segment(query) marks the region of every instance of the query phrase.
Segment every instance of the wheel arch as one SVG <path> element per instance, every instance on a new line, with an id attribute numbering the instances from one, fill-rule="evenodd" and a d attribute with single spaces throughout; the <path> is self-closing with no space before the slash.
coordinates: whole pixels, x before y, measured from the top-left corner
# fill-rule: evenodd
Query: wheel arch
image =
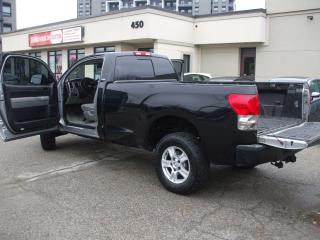
<path id="1" fill-rule="evenodd" d="M 164 115 L 162 116 L 157 118 L 153 120 L 149 126 L 147 133 L 146 140 L 150 149 L 154 149 L 160 140 L 165 136 L 171 133 L 180 132 L 185 132 L 189 133 L 193 135 L 197 138 L 200 139 L 200 134 L 198 129 L 194 123 L 190 120 L 184 117 L 173 115 Z"/>

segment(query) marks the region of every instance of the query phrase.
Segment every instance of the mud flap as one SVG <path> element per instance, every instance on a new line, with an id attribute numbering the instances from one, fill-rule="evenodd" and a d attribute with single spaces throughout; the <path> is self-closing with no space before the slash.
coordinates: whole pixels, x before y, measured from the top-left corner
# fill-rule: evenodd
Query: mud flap
<path id="1" fill-rule="evenodd" d="M 300 125 L 283 130 L 276 132 L 265 134 L 258 135 L 258 142 L 262 144 L 282 149 L 293 150 L 302 150 L 320 143 L 320 123 L 316 122 L 307 122 Z"/>

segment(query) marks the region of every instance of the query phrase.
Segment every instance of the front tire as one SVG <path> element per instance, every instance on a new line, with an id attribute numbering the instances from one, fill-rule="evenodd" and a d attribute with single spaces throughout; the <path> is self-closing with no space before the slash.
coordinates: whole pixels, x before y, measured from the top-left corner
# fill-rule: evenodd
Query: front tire
<path id="1" fill-rule="evenodd" d="M 170 191 L 179 194 L 187 194 L 201 188 L 209 177 L 210 166 L 209 163 L 204 156 L 198 140 L 192 135 L 188 133 L 174 133 L 168 135 L 161 139 L 156 149 L 158 154 L 156 161 L 155 166 L 158 177 L 163 186 Z"/>
<path id="2" fill-rule="evenodd" d="M 47 133 L 45 134 L 41 134 L 40 137 L 41 146 L 43 150 L 47 151 L 54 150 L 56 147 L 56 138 L 54 134 L 52 133 Z"/>

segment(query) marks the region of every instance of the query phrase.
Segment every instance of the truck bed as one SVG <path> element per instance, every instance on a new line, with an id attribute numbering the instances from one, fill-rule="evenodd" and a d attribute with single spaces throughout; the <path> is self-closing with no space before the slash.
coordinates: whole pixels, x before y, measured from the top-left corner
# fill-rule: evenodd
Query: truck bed
<path id="1" fill-rule="evenodd" d="M 303 85 L 301 84 L 277 83 L 264 82 L 256 83 L 258 90 L 260 99 L 261 107 L 261 116 L 258 122 L 258 135 L 271 133 L 278 132 L 285 129 L 301 124 L 303 121 L 302 113 L 303 109 L 302 93 Z"/>

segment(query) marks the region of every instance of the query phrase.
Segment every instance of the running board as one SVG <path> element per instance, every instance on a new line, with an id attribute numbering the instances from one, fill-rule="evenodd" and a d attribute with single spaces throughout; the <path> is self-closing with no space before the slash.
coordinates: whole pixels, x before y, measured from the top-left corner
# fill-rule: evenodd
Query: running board
<path id="1" fill-rule="evenodd" d="M 292 127 L 287 129 L 272 133 L 258 135 L 258 142 L 262 144 L 282 149 L 293 150 L 302 150 L 317 144 L 319 144 L 320 140 L 320 123 L 312 122 L 307 122 L 298 126 Z"/>
<path id="2" fill-rule="evenodd" d="M 60 125 L 61 123 L 60 130 L 60 131 L 65 132 L 82 136 L 88 137 L 95 138 L 99 139 L 99 135 L 97 129 L 98 128 L 92 129 L 93 128 L 78 127 L 80 126 L 67 125 L 64 121 L 60 120 Z"/>

